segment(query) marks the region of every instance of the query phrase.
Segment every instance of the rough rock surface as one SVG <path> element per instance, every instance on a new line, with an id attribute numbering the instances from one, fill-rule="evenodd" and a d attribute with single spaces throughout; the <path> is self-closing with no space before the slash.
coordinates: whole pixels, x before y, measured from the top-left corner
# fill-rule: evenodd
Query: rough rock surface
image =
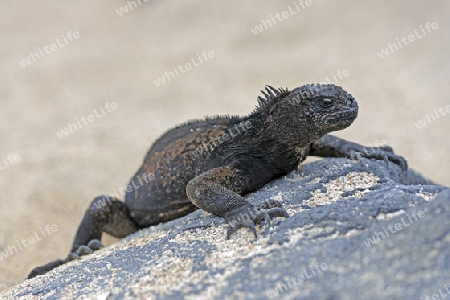
<path id="1" fill-rule="evenodd" d="M 269 198 L 281 200 L 292 217 L 285 219 L 276 219 L 271 226 L 270 235 L 264 235 L 264 228 L 258 227 L 259 238 L 255 241 L 249 230 L 243 229 L 234 234 L 230 240 L 225 240 L 225 223 L 222 219 L 198 210 L 185 217 L 138 232 L 113 245 L 58 268 L 44 275 L 24 282 L 0 294 L 0 299 L 71 299 L 75 298 L 96 299 L 341 299 L 410 299 L 436 295 L 448 295 L 450 290 L 450 189 L 433 184 L 412 171 L 402 175 L 398 166 L 380 161 L 362 159 L 358 161 L 337 158 L 318 161 L 303 166 L 302 174 L 294 172 L 268 184 L 259 191 L 245 196 L 255 204 Z"/>

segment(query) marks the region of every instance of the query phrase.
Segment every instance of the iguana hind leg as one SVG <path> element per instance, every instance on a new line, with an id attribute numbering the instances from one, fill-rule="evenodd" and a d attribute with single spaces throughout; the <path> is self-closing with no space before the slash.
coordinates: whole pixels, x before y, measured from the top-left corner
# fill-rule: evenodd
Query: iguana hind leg
<path id="1" fill-rule="evenodd" d="M 76 252 L 80 246 L 87 246 L 90 241 L 95 240 L 100 240 L 103 232 L 110 234 L 115 237 L 122 238 L 139 230 L 140 228 L 131 218 L 129 209 L 126 207 L 125 203 L 116 198 L 108 196 L 99 196 L 94 199 L 86 211 L 78 230 L 72 246 L 72 252 Z"/>
<path id="2" fill-rule="evenodd" d="M 140 229 L 131 218 L 129 210 L 123 202 L 116 198 L 108 196 L 99 196 L 94 199 L 87 210 L 79 227 L 75 238 L 73 244 L 71 252 L 65 260 L 56 260 L 39 267 L 34 268 L 27 277 L 30 278 L 46 273 L 54 268 L 74 259 L 79 259 L 81 256 L 90 254 L 104 246 L 100 241 L 102 233 L 105 232 L 115 237 L 122 238 L 135 232 Z"/>

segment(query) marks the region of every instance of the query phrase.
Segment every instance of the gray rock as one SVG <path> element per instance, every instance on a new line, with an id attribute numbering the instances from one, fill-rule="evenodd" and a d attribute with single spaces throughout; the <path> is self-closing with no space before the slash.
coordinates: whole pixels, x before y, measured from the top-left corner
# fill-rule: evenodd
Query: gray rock
<path id="1" fill-rule="evenodd" d="M 225 223 L 222 219 L 198 210 L 185 217 L 138 232 L 113 245 L 16 286 L 2 293 L 2 298 L 50 299 L 73 298 L 108 299 L 361 299 L 426 299 L 436 293 L 440 298 L 450 294 L 450 189 L 433 183 L 412 171 L 402 174 L 397 166 L 380 161 L 362 159 L 358 161 L 336 158 L 317 161 L 303 166 L 302 174 L 294 172 L 270 183 L 257 192 L 245 196 L 250 202 L 257 203 L 269 198 L 281 200 L 291 214 L 290 218 L 273 220 L 268 236 L 261 227 L 258 231 L 259 238 L 254 240 L 250 231 L 243 229 L 234 234 L 230 240 L 225 240 Z"/>

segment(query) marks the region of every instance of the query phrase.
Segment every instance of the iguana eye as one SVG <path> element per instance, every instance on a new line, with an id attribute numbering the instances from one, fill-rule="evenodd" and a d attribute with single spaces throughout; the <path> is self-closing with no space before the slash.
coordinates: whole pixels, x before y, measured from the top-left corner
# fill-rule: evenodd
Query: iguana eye
<path id="1" fill-rule="evenodd" d="M 321 100 L 320 105 L 320 106 L 324 108 L 328 108 L 332 106 L 333 102 L 332 100 L 328 98 L 325 98 Z"/>

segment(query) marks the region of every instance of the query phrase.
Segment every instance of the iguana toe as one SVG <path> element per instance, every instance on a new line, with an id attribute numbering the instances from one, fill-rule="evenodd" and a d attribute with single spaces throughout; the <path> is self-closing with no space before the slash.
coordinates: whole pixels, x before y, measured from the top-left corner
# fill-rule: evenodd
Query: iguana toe
<path id="1" fill-rule="evenodd" d="M 79 256 L 83 256 L 88 254 L 92 254 L 94 251 L 90 248 L 87 246 L 81 245 L 83 246 L 79 246 L 76 252 Z"/>
<path id="2" fill-rule="evenodd" d="M 72 252 L 68 254 L 67 261 L 77 260 L 81 258 L 80 255 L 79 255 L 76 253 Z"/>
<path id="3" fill-rule="evenodd" d="M 98 250 L 104 247 L 105 247 L 98 239 L 94 239 L 90 241 L 87 246 L 91 249 L 95 251 L 96 250 Z"/>

